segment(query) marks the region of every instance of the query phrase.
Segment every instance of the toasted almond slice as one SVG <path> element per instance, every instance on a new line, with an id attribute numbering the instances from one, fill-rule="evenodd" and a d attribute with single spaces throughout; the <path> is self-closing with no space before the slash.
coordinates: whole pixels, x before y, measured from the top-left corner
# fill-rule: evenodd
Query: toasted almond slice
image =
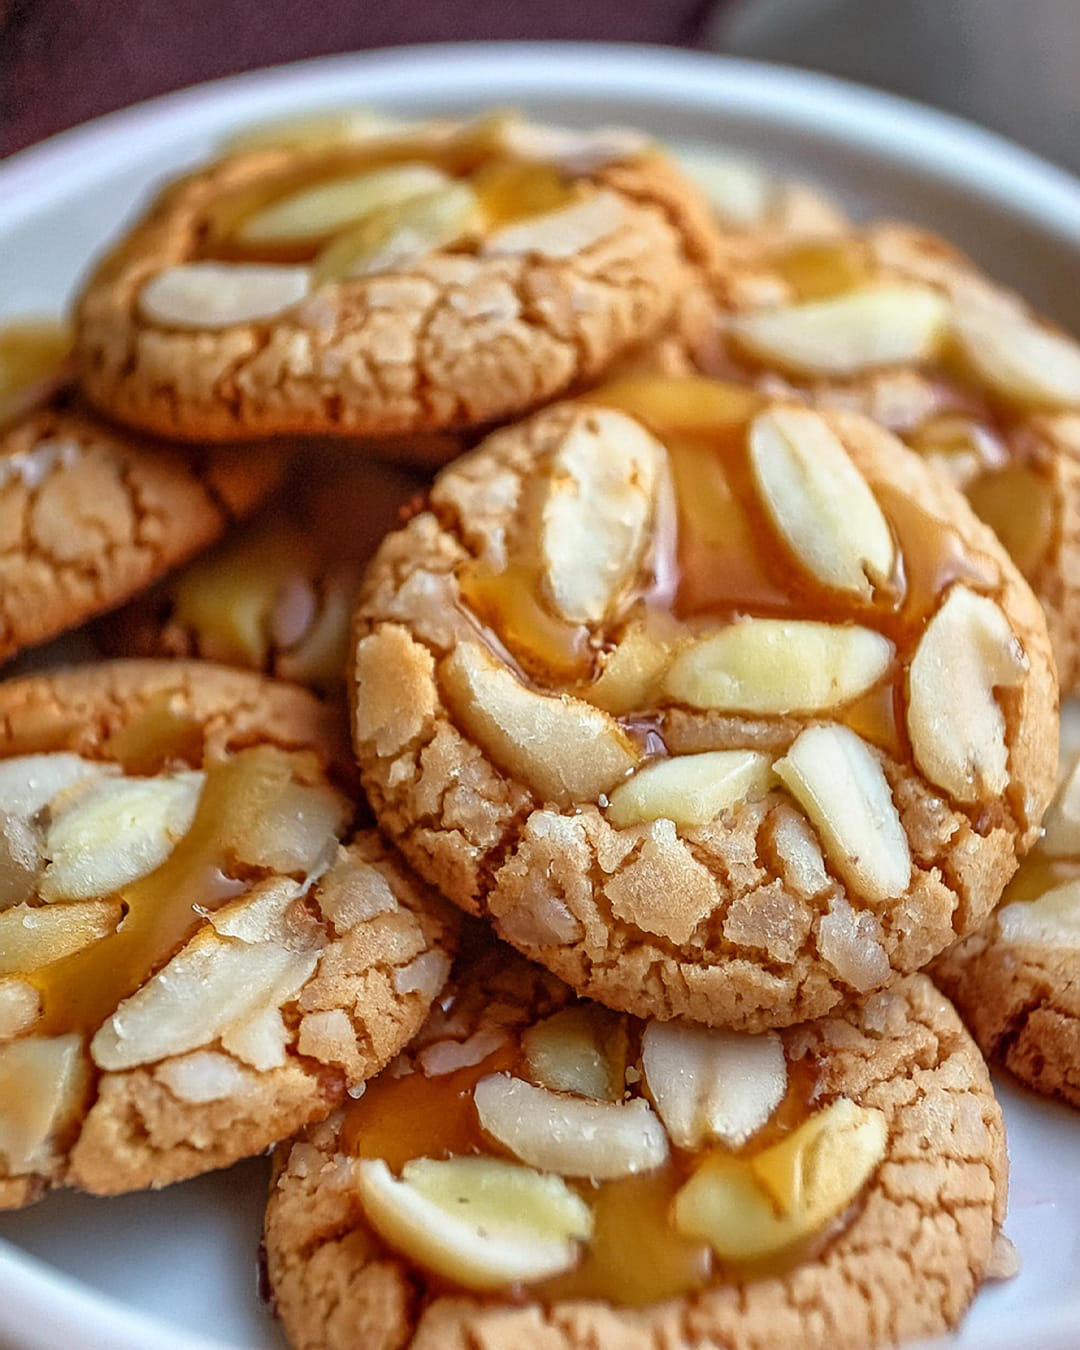
<path id="1" fill-rule="evenodd" d="M 924 632 L 910 666 L 907 721 L 916 765 L 931 782 L 947 791 L 955 800 L 969 803 L 1000 795 L 1009 783 L 1005 720 L 995 696 L 995 689 L 1020 685 L 1030 668 L 1027 657 L 1004 614 L 994 601 L 959 584 L 953 586 Z"/>
<path id="2" fill-rule="evenodd" d="M 759 164 L 751 160 L 703 149 L 680 151 L 675 157 L 677 163 L 702 191 L 724 225 L 747 229 L 766 220 L 774 190 L 773 179 Z"/>
<path id="3" fill-rule="evenodd" d="M 480 1124 L 489 1134 L 529 1165 L 565 1176 L 590 1178 L 599 1181 L 655 1170 L 667 1160 L 669 1149 L 664 1127 L 647 1102 L 639 1098 L 624 1102 L 596 1101 L 554 1092 L 501 1072 L 481 1079 L 475 1086 L 474 1099 Z"/>
<path id="4" fill-rule="evenodd" d="M 817 828 L 828 859 L 855 896 L 877 902 L 901 896 L 909 888 L 912 864 L 907 838 L 879 759 L 857 734 L 840 724 L 808 727 L 797 737 L 785 757 L 774 763 L 774 770 Z"/>
<path id="5" fill-rule="evenodd" d="M 235 239 L 246 245 L 312 240 L 327 237 L 357 223 L 378 209 L 390 210 L 413 199 L 438 191 L 451 183 L 449 177 L 435 166 L 422 163 L 402 163 L 316 184 L 277 201 L 244 220 L 235 232 Z"/>
<path id="6" fill-rule="evenodd" d="M 664 682 L 665 693 L 672 699 L 692 707 L 764 715 L 822 712 L 846 704 L 872 688 L 885 674 L 892 660 L 892 646 L 881 634 L 866 628 L 797 620 L 747 619 L 706 635 L 681 650 L 673 660 Z"/>
<path id="7" fill-rule="evenodd" d="M 81 1039 L 77 1033 L 47 1039 L 32 1037 L 16 1040 L 0 1047 L 0 1159 L 5 1162 L 8 1175 L 26 1174 L 48 1164 L 51 1136 L 63 1126 L 76 1108 L 86 1077 Z"/>
<path id="8" fill-rule="evenodd" d="M 69 808 L 61 810 L 51 821 L 45 835 L 43 850 L 49 861 L 39 886 L 42 900 L 81 899 L 108 895 L 153 871 L 163 863 L 192 824 L 205 779 L 203 772 L 188 771 L 150 778 L 103 778 L 89 785 Z"/>
<path id="9" fill-rule="evenodd" d="M 618 194 L 600 189 L 564 207 L 510 224 L 489 234 L 484 241 L 481 251 L 485 256 L 499 257 L 530 254 L 554 260 L 571 258 L 608 237 L 624 226 L 627 219 L 627 206 Z"/>
<path id="10" fill-rule="evenodd" d="M 985 381 L 995 393 L 1022 405 L 1050 410 L 1080 409 L 1080 347 L 1072 338 L 1042 327 L 1029 318 L 982 309 L 960 310 L 953 315 L 953 334 L 966 360 L 979 378 Z"/>
<path id="11" fill-rule="evenodd" d="M 843 980 L 860 994 L 883 987 L 888 981 L 891 969 L 887 953 L 881 941 L 881 924 L 877 915 L 867 910 L 856 911 L 843 895 L 834 895 L 830 900 L 829 913 L 820 918 L 817 931 L 817 943 L 819 954 Z"/>
<path id="12" fill-rule="evenodd" d="M 731 1149 L 741 1147 L 765 1125 L 785 1095 L 787 1087 L 787 1066 L 782 1042 L 775 1032 L 751 1035 L 699 1027 L 676 1021 L 664 1023 L 652 1019 L 646 1026 L 642 1041 L 642 1066 L 646 1084 L 669 1136 L 675 1147 L 695 1150 L 717 1139 Z"/>
<path id="13" fill-rule="evenodd" d="M 699 753 L 661 760 L 645 765 L 611 794 L 607 817 L 614 826 L 624 827 L 661 818 L 671 819 L 679 827 L 690 828 L 708 823 L 721 813 L 745 801 L 765 795 L 774 781 L 770 758 L 754 751 L 738 750 Z"/>
<path id="14" fill-rule="evenodd" d="M 671 660 L 674 643 L 681 634 L 678 622 L 663 611 L 650 611 L 645 618 L 631 623 L 607 659 L 599 678 L 588 688 L 587 699 L 594 705 L 616 715 L 643 709 L 654 703 L 661 690 L 662 678 Z"/>
<path id="15" fill-rule="evenodd" d="M 0 1041 L 12 1039 L 30 1029 L 41 1015 L 41 1000 L 37 989 L 27 981 L 14 977 L 2 977 L 0 981 Z"/>
<path id="16" fill-rule="evenodd" d="M 873 585 L 885 583 L 893 569 L 895 552 L 891 531 L 871 490 L 848 455 L 842 443 L 820 415 L 808 409 L 779 406 L 757 416 L 751 426 L 748 438 L 751 466 L 761 500 L 773 524 L 801 563 L 823 585 L 870 599 Z"/>
<path id="17" fill-rule="evenodd" d="M 531 1076 L 542 1086 L 557 1092 L 572 1092 L 584 1097 L 613 1101 L 621 1100 L 624 1089 L 627 1036 L 624 1020 L 616 1014 L 595 1004 L 583 1004 L 565 1008 L 529 1028 L 522 1034 L 522 1043 Z"/>
<path id="18" fill-rule="evenodd" d="M 612 380 L 587 393 L 588 401 L 619 409 L 666 433 L 706 434 L 748 422 L 762 404 L 762 395 L 749 387 L 701 376 L 674 377 L 662 375 L 637 374 Z"/>
<path id="19" fill-rule="evenodd" d="M 273 264 L 201 261 L 176 265 L 159 273 L 144 286 L 139 296 L 139 308 L 143 318 L 152 324 L 181 329 L 214 330 L 276 317 L 296 305 L 309 293 L 311 277 L 308 267 Z"/>
<path id="20" fill-rule="evenodd" d="M 632 159 L 645 152 L 652 143 L 650 138 L 636 129 L 617 127 L 603 127 L 588 131 L 562 127 L 533 124 L 517 118 L 505 121 L 500 134 L 501 148 L 510 155 L 529 160 L 538 160 L 555 164 L 570 176 L 588 175 L 607 165 Z"/>
<path id="21" fill-rule="evenodd" d="M 398 1181 L 381 1159 L 364 1159 L 355 1164 L 359 1193 L 368 1221 L 389 1244 L 427 1268 L 469 1289 L 492 1289 L 550 1277 L 570 1267 L 577 1258 L 577 1242 L 590 1236 L 593 1224 L 588 1206 L 557 1176 L 543 1176 L 529 1168 L 493 1158 L 465 1157 L 442 1160 L 423 1158 L 407 1162 Z"/>
<path id="22" fill-rule="evenodd" d="M 61 384 L 71 347 L 70 328 L 62 322 L 36 321 L 9 322 L 0 327 L 0 426 L 14 420 L 46 399 Z"/>
<path id="23" fill-rule="evenodd" d="M 1040 844 L 1041 851 L 1051 857 L 1080 857 L 1080 755 L 1076 755 L 1066 772 L 1062 774 L 1056 794 L 1043 819 L 1043 837 Z"/>
<path id="24" fill-rule="evenodd" d="M 423 124 L 396 119 L 371 109 L 358 108 L 340 110 L 256 124 L 230 136 L 221 145 L 226 153 L 246 153 L 256 150 L 280 148 L 314 149 L 400 133 L 405 129 L 418 128 Z"/>
<path id="25" fill-rule="evenodd" d="M 672 1213 L 676 1229 L 685 1236 L 706 1240 L 721 1259 L 734 1262 L 758 1262 L 780 1253 L 793 1244 L 819 1232 L 857 1197 L 885 1156 L 888 1138 L 886 1119 L 881 1110 L 860 1107 L 843 1096 L 771 1147 L 744 1159 L 715 1153 L 700 1167 L 675 1197 Z"/>
<path id="26" fill-rule="evenodd" d="M 406 268 L 434 252 L 458 244 L 476 230 L 480 215 L 478 197 L 467 183 L 451 182 L 442 188 L 410 199 L 395 206 L 372 212 L 356 227 L 338 236 L 320 253 L 314 265 L 314 285 L 350 280 Z"/>
<path id="27" fill-rule="evenodd" d="M 22 903 L 0 912 L 0 975 L 28 974 L 75 953 L 115 932 L 123 913 L 120 901 L 95 899 L 62 905 L 35 907 Z"/>
<path id="28" fill-rule="evenodd" d="M 1033 901 L 1020 901 L 1003 906 L 996 914 L 1001 941 L 1019 944 L 1029 944 L 1059 948 L 1080 948 L 1080 880 L 1073 879 L 1051 889 Z"/>
<path id="29" fill-rule="evenodd" d="M 836 297 L 741 315 L 731 320 L 730 331 L 737 344 L 758 359 L 800 376 L 846 376 L 894 364 L 919 362 L 933 355 L 946 331 L 950 308 L 947 300 L 935 290 L 914 284 L 893 284 L 853 290 Z"/>
<path id="30" fill-rule="evenodd" d="M 40 830 L 29 821 L 19 816 L 6 815 L 0 812 L 0 911 L 10 906 L 28 901 L 36 894 L 42 863 Z"/>
<path id="31" fill-rule="evenodd" d="M 639 760 L 639 752 L 611 716 L 573 696 L 544 696 L 525 687 L 486 650 L 475 644 L 463 643 L 440 665 L 439 674 L 444 693 L 459 724 L 496 762 L 544 799 L 564 806 L 596 800 L 630 772 Z"/>
<path id="32" fill-rule="evenodd" d="M 94 762 L 66 752 L 53 752 L 21 756 L 0 760 L 0 810 L 11 815 L 29 818 L 62 792 L 76 784 L 116 771 L 115 766 Z"/>
<path id="33" fill-rule="evenodd" d="M 340 838 L 352 814 L 352 804 L 327 784 L 307 785 L 289 781 L 281 784 L 273 799 L 243 819 L 231 841 L 238 857 L 246 862 L 286 874 L 298 874 L 309 878 L 322 875 L 334 860 Z"/>
<path id="34" fill-rule="evenodd" d="M 573 623 L 597 623 L 603 620 L 637 572 L 648 541 L 658 482 L 665 463 L 664 447 L 635 421 L 616 411 L 589 408 L 576 417 L 551 459 L 541 513 L 539 547 L 546 584 L 558 613 Z"/>

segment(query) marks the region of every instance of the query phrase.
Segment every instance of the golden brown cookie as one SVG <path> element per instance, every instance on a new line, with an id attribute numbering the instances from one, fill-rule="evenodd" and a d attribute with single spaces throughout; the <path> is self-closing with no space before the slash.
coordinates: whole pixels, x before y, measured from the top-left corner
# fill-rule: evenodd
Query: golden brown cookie
<path id="1" fill-rule="evenodd" d="M 660 329 L 715 242 L 708 206 L 668 159 L 637 132 L 580 133 L 527 124 L 515 116 L 494 115 L 469 123 L 436 122 L 356 131 L 331 144 L 273 144 L 232 154 L 170 186 L 94 272 L 76 308 L 76 355 L 83 386 L 91 401 L 122 421 L 172 437 L 229 441 L 291 431 L 352 436 L 435 430 L 510 416 L 601 373 L 620 352 Z"/>
<path id="2" fill-rule="evenodd" d="M 915 976 L 817 1023 L 752 1037 L 676 1023 L 639 1022 L 572 999 L 557 981 L 503 952 L 492 952 L 467 968 L 413 1046 L 354 1103 L 279 1149 L 265 1227 L 267 1270 L 277 1310 L 295 1350 L 456 1350 L 531 1346 L 541 1350 L 636 1350 L 645 1346 L 737 1350 L 862 1350 L 939 1333 L 957 1324 L 989 1269 L 1005 1206 L 1007 1167 L 1002 1121 L 984 1063 L 950 1005 L 924 976 Z"/>
<path id="3" fill-rule="evenodd" d="M 366 575 L 355 629 L 353 736 L 367 791 L 380 822 L 419 870 L 462 908 L 491 918 L 500 935 L 589 997 L 630 1012 L 756 1030 L 812 1018 L 917 968 L 984 920 L 1035 835 L 1053 786 L 1057 733 L 1056 689 L 1044 620 L 1035 599 L 991 531 L 976 520 L 960 493 L 879 427 L 854 413 L 814 411 L 713 381 L 652 379 L 614 384 L 498 433 L 438 475 L 427 509 L 385 541 Z"/>
<path id="4" fill-rule="evenodd" d="M 360 571 L 388 530 L 401 523 L 401 512 L 427 489 L 427 480 L 419 474 L 368 460 L 322 454 L 295 460 L 286 488 L 273 507 L 204 556 L 101 622 L 96 631 L 109 655 L 195 657 L 236 665 L 306 684 L 324 692 L 341 690 L 345 672 L 349 629 Z"/>
<path id="5" fill-rule="evenodd" d="M 280 480 L 280 455 L 264 447 L 218 451 L 211 461 L 201 449 L 170 447 L 110 426 L 77 405 L 58 379 L 62 354 L 56 329 L 0 328 L 0 660 L 80 625 L 88 618 L 119 605 L 219 538 L 234 521 L 251 513 Z"/>
<path id="6" fill-rule="evenodd" d="M 977 514 L 995 529 L 1035 591 L 1047 613 L 1063 691 L 1080 682 L 1080 388 L 1080 345 L 1032 312 L 1016 295 L 985 278 L 965 256 L 931 233 L 886 222 L 825 242 L 791 242 L 763 236 L 759 244 L 717 253 L 710 290 L 697 292 L 680 310 L 683 357 L 710 374 L 753 381 L 768 391 L 794 393 L 818 404 L 856 409 L 879 421 L 952 477 L 968 496 Z M 678 368 L 670 336 L 658 358 L 664 369 Z"/>
<path id="7" fill-rule="evenodd" d="M 329 1111 L 394 1055 L 417 1030 L 446 977 L 455 926 L 442 904 L 390 853 L 374 831 L 360 828 L 337 723 L 309 692 L 248 673 L 199 663 L 116 662 L 0 684 L 0 1207 L 19 1207 L 59 1184 L 104 1194 L 164 1185 L 251 1156 Z"/>
<path id="8" fill-rule="evenodd" d="M 1080 756 L 1066 766 L 1056 797 L 1045 817 L 1043 838 L 1021 865 L 997 909 L 981 929 L 944 954 L 932 967 L 932 976 L 954 1002 L 986 1057 L 1006 1068 L 1035 1091 L 1080 1106 Z"/>

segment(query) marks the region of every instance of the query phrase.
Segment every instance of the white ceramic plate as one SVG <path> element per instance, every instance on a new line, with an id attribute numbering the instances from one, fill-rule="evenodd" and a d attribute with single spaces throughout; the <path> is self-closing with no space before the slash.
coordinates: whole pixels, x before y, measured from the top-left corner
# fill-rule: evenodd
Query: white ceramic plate
<path id="1" fill-rule="evenodd" d="M 203 86 L 107 117 L 0 164 L 0 316 L 60 310 L 83 268 L 156 181 L 207 152 L 222 134 L 244 124 L 322 107 L 369 103 L 407 112 L 514 104 L 559 122 L 634 122 L 668 138 L 719 143 L 828 184 L 857 212 L 895 212 L 942 230 L 1056 317 L 1080 329 L 1080 183 L 977 127 L 827 78 L 721 58 L 638 47 L 479 44 L 415 49 L 324 59 Z M 59 1193 L 31 1211 L 0 1217 L 0 1346 L 15 1350 L 279 1350 L 285 1342 L 256 1294 L 256 1258 L 266 1167 L 259 1160 L 161 1192 L 102 1201 Z M 1022 1275 L 980 1294 L 956 1345 L 974 1350 L 1075 1350 L 1080 1343 L 1080 1117 L 1001 1083 L 1014 1169 L 1007 1231 L 1021 1249 Z"/>

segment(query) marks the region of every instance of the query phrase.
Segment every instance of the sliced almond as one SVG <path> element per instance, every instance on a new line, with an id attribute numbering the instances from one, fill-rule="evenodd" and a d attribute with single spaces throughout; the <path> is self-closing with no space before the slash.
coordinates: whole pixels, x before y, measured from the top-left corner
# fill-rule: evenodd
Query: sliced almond
<path id="1" fill-rule="evenodd" d="M 653 142 L 643 133 L 633 128 L 603 127 L 588 131 L 571 128 L 532 124 L 518 118 L 506 120 L 501 132 L 500 144 L 503 151 L 515 157 L 554 163 L 570 176 L 587 175 L 607 165 L 632 159 L 645 152 Z"/>
<path id="2" fill-rule="evenodd" d="M 709 752 L 680 756 L 647 764 L 611 793 L 607 815 L 610 822 L 619 828 L 662 818 L 671 819 L 677 826 L 688 828 L 703 825 L 744 801 L 765 796 L 774 781 L 770 758 L 751 750 Z"/>
<path id="3" fill-rule="evenodd" d="M 612 380 L 588 392 L 588 401 L 619 409 L 666 433 L 707 434 L 748 422 L 762 404 L 762 395 L 749 387 L 701 376 L 675 376 L 637 374 Z"/>
<path id="4" fill-rule="evenodd" d="M 256 150 L 279 148 L 315 149 L 401 132 L 418 124 L 395 119 L 372 109 L 357 108 L 339 110 L 257 124 L 232 135 L 223 142 L 223 149 L 229 153 L 245 153 Z"/>
<path id="5" fill-rule="evenodd" d="M 250 1090 L 253 1080 L 235 1060 L 217 1051 L 197 1051 L 191 1054 L 166 1061 L 155 1070 L 154 1077 L 165 1085 L 173 1095 L 186 1102 L 201 1104 L 237 1097 Z"/>
<path id="6" fill-rule="evenodd" d="M 484 240 L 481 251 L 483 255 L 494 257 L 530 255 L 552 260 L 559 260 L 571 258 L 609 237 L 625 225 L 628 218 L 628 209 L 623 199 L 614 192 L 599 189 L 579 200 L 556 210 L 532 216 L 494 231 Z"/>
<path id="7" fill-rule="evenodd" d="M 1051 889 L 1033 901 L 1016 902 L 1003 906 L 996 914 L 1001 941 L 1019 944 L 1029 944 L 1059 948 L 1080 948 L 1080 880 L 1073 879 Z"/>
<path id="8" fill-rule="evenodd" d="M 331 180 L 308 187 L 277 201 L 244 220 L 235 233 L 235 239 L 246 245 L 314 240 L 334 234 L 356 224 L 376 210 L 393 208 L 408 201 L 442 189 L 451 181 L 444 172 L 432 165 L 421 163 L 402 163 Z"/>
<path id="9" fill-rule="evenodd" d="M 774 190 L 773 181 L 768 173 L 754 161 L 704 150 L 681 150 L 676 157 L 677 163 L 702 191 L 724 225 L 746 228 L 763 223 L 767 217 Z"/>
<path id="10" fill-rule="evenodd" d="M 1021 405 L 1050 410 L 1080 409 L 1080 347 L 1072 338 L 1042 327 L 1030 318 L 986 309 L 960 309 L 953 316 L 953 335 L 970 367 L 996 393 Z"/>
<path id="11" fill-rule="evenodd" d="M 624 1020 L 616 1014 L 594 1004 L 583 1004 L 564 1009 L 528 1028 L 522 1035 L 522 1043 L 531 1076 L 542 1086 L 557 1092 L 572 1092 L 584 1097 L 613 1101 L 621 1100 L 624 1091 L 627 1038 Z"/>
<path id="12" fill-rule="evenodd" d="M 115 932 L 123 913 L 120 901 L 95 899 L 70 904 L 35 907 L 25 904 L 17 905 L 0 912 L 0 975 L 28 974 L 73 954 Z"/>
<path id="13" fill-rule="evenodd" d="M 737 344 L 756 358 L 799 376 L 839 376 L 854 375 L 890 365 L 923 361 L 933 355 L 945 333 L 950 311 L 949 301 L 932 289 L 914 284 L 895 284 L 848 291 L 837 297 L 746 314 L 730 320 L 730 333 Z"/>
<path id="14" fill-rule="evenodd" d="M 867 744 L 852 730 L 839 724 L 808 727 L 797 737 L 785 757 L 776 762 L 773 769 L 819 831 L 827 858 L 856 897 L 880 902 L 905 894 L 911 880 L 911 862 L 908 841 L 880 761 Z"/>
<path id="15" fill-rule="evenodd" d="M 321 876 L 335 859 L 339 840 L 353 813 L 352 804 L 327 784 L 307 785 L 287 780 L 269 802 L 261 803 L 258 812 L 249 812 L 238 826 L 231 841 L 238 857 L 244 861 L 284 874 L 296 874 L 306 877 Z"/>
<path id="16" fill-rule="evenodd" d="M 887 582 L 894 566 L 895 552 L 891 531 L 871 490 L 848 455 L 842 443 L 820 415 L 808 409 L 779 406 L 757 416 L 750 428 L 748 439 L 751 466 L 760 497 L 770 519 L 793 553 L 812 575 L 825 586 L 871 599 L 873 586 Z"/>
<path id="17" fill-rule="evenodd" d="M 41 832 L 25 818 L 0 813 L 0 911 L 10 906 L 28 901 L 36 893 L 41 869 L 44 861 L 41 855 Z"/>
<path id="18" fill-rule="evenodd" d="M 820 918 L 817 931 L 817 944 L 820 955 L 844 981 L 859 993 L 866 993 L 887 984 L 891 971 L 890 961 L 881 941 L 881 924 L 877 915 L 867 910 L 856 911 L 844 896 L 832 896 L 828 913 Z"/>
<path id="19" fill-rule="evenodd" d="M 695 708 L 764 715 L 823 712 L 846 704 L 872 688 L 886 673 L 894 656 L 891 644 L 881 634 L 866 628 L 798 620 L 747 619 L 702 637 L 681 650 L 673 660 L 664 681 L 664 690 L 671 699 Z"/>
<path id="20" fill-rule="evenodd" d="M 67 751 L 20 756 L 0 760 L 0 811 L 16 816 L 31 817 L 62 792 L 76 784 L 115 771 L 115 766 L 89 761 Z"/>
<path id="21" fill-rule="evenodd" d="M 181 329 L 214 330 L 276 317 L 298 304 L 309 292 L 312 276 L 307 267 L 273 264 L 200 261 L 176 265 L 159 273 L 144 286 L 139 296 L 139 307 L 142 317 L 152 324 Z"/>
<path id="22" fill-rule="evenodd" d="M 190 771 L 150 778 L 104 778 L 88 786 L 68 809 L 60 811 L 48 825 L 42 850 L 49 861 L 40 884 L 41 899 L 48 901 L 106 896 L 147 875 L 163 863 L 192 824 L 205 779 L 204 773 Z"/>
<path id="23" fill-rule="evenodd" d="M 71 347 L 70 328 L 62 322 L 36 321 L 9 322 L 0 326 L 0 427 L 13 421 L 45 400 L 62 382 Z"/>
<path id="24" fill-rule="evenodd" d="M 27 981 L 13 977 L 2 977 L 0 981 L 0 1041 L 12 1039 L 30 1029 L 41 1015 L 41 1000 L 38 990 Z"/>
<path id="25" fill-rule="evenodd" d="M 596 1101 L 555 1092 L 501 1072 L 480 1079 L 473 1093 L 478 1116 L 484 1130 L 523 1161 L 542 1170 L 572 1177 L 585 1177 L 597 1181 L 651 1171 L 663 1165 L 669 1154 L 667 1137 L 659 1119 L 645 1100 L 638 1098 L 625 1102 Z"/>
<path id="26" fill-rule="evenodd" d="M 696 1150 L 718 1140 L 729 1148 L 740 1148 L 767 1123 L 787 1091 L 787 1066 L 782 1042 L 775 1032 L 752 1035 L 704 1028 L 677 1021 L 663 1023 L 652 1019 L 646 1026 L 642 1040 L 642 1067 L 647 1087 L 673 1144 L 682 1149 Z"/>
<path id="27" fill-rule="evenodd" d="M 363 1159 L 356 1164 L 357 1183 L 366 1216 L 378 1233 L 392 1246 L 430 1270 L 470 1289 L 492 1289 L 548 1278 L 572 1266 L 577 1258 L 577 1243 L 591 1236 L 592 1220 L 588 1206 L 559 1177 L 547 1176 L 510 1162 L 486 1157 L 462 1157 L 443 1160 L 423 1158 L 407 1162 L 398 1181 L 382 1159 Z"/>
<path id="28" fill-rule="evenodd" d="M 1062 776 L 1055 796 L 1043 819 L 1043 837 L 1040 844 L 1041 851 L 1051 857 L 1080 857 L 1080 754 L 1073 759 L 1070 767 Z"/>
<path id="29" fill-rule="evenodd" d="M 396 206 L 372 212 L 357 226 L 334 239 L 318 257 L 314 265 L 315 284 L 349 280 L 403 269 L 427 257 L 433 252 L 460 243 L 476 230 L 480 217 L 479 204 L 475 193 L 467 183 L 453 182 L 439 190 L 415 197 Z"/>
<path id="30" fill-rule="evenodd" d="M 674 645 L 680 635 L 677 621 L 662 611 L 651 611 L 645 618 L 631 623 L 607 658 L 599 678 L 587 689 L 588 702 L 616 715 L 645 709 L 655 702 L 661 691 L 663 676 L 671 660 Z"/>
<path id="31" fill-rule="evenodd" d="M 616 411 L 591 408 L 577 417 L 551 459 L 541 514 L 539 546 L 546 584 L 557 611 L 571 623 L 600 623 L 639 569 L 648 540 L 658 482 L 666 458 L 663 446 L 638 423 Z"/>
<path id="32" fill-rule="evenodd" d="M 0 1047 L 0 1155 L 9 1175 L 24 1175 L 49 1164 L 51 1138 L 67 1121 L 78 1107 L 86 1076 L 81 1040 L 77 1033 L 47 1039 L 32 1037 L 13 1041 Z"/>
<path id="33" fill-rule="evenodd" d="M 640 756 L 630 739 L 610 716 L 589 704 L 567 695 L 557 696 L 542 695 L 525 687 L 484 648 L 463 642 L 438 669 L 442 686 L 455 718 L 467 734 L 500 765 L 545 800 L 564 805 L 594 801 L 607 792 L 635 766 Z"/>
<path id="34" fill-rule="evenodd" d="M 924 632 L 910 665 L 907 722 L 916 765 L 931 782 L 947 791 L 957 801 L 970 803 L 1000 795 L 1009 782 L 1005 719 L 994 694 L 998 688 L 1019 686 L 1029 670 L 1028 658 L 999 606 L 992 600 L 958 584 L 953 586 Z"/>
<path id="35" fill-rule="evenodd" d="M 761 1262 L 818 1233 L 857 1197 L 885 1156 L 888 1138 L 887 1120 L 881 1110 L 861 1107 L 842 1097 L 770 1148 L 745 1158 L 713 1154 L 675 1196 L 672 1213 L 676 1229 L 684 1236 L 706 1240 L 721 1259 L 738 1263 Z"/>

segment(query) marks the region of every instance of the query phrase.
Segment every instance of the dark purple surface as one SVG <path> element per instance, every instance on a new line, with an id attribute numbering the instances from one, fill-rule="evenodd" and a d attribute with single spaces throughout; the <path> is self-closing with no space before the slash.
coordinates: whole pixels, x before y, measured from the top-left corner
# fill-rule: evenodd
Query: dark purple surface
<path id="1" fill-rule="evenodd" d="M 292 0 L 46 0 L 0 0 L 0 157 L 88 118 L 148 97 L 211 78 L 305 57 L 399 44 L 467 39 L 588 39 L 694 45 L 716 0 L 436 0 Z"/>

